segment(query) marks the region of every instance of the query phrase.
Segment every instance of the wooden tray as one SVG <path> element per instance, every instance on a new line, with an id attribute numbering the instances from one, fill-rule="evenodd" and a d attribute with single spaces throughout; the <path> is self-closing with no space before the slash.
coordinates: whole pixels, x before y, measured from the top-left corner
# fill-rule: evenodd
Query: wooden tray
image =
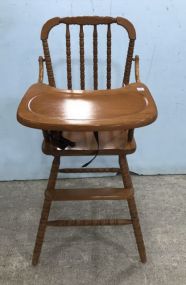
<path id="1" fill-rule="evenodd" d="M 105 130 L 128 129 L 145 126 L 153 122 L 157 116 L 157 109 L 153 99 L 147 87 L 141 83 L 137 83 L 131 84 L 124 88 L 113 89 L 109 90 L 84 91 L 78 90 L 61 90 L 38 82 L 30 87 L 23 98 L 19 106 L 17 113 L 17 118 L 20 123 L 28 127 L 46 130 L 57 130 L 80 131 Z"/>

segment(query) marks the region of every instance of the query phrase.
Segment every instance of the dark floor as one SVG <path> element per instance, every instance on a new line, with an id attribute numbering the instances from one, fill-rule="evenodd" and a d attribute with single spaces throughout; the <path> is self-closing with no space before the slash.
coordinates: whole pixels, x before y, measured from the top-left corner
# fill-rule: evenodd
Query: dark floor
<path id="1" fill-rule="evenodd" d="M 0 182 L 0 284 L 24 285 L 43 284 L 78 285 L 83 284 L 94 285 L 133 285 L 137 284 L 158 285 L 186 285 L 186 176 L 132 176 L 136 192 L 136 199 L 146 247 L 148 262 L 144 265 L 140 263 L 131 226 L 127 226 L 52 228 L 48 228 L 39 264 L 36 268 L 31 266 L 31 257 L 41 210 L 44 190 L 46 186 L 46 181 L 6 182 Z M 51 212 L 51 217 L 62 218 L 128 217 L 127 203 L 120 201 L 98 202 L 54 202 Z M 63 185 L 68 186 L 77 185 L 81 187 L 87 187 L 91 184 L 96 187 L 101 184 L 112 186 L 122 186 L 120 176 L 115 177 L 78 179 L 63 179 Z"/>

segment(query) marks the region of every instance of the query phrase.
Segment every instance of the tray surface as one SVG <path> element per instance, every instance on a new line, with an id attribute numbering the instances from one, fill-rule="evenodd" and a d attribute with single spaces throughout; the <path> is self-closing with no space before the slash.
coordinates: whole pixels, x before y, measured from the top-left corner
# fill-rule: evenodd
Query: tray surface
<path id="1" fill-rule="evenodd" d="M 42 129 L 65 130 L 104 130 L 126 128 L 133 128 L 143 126 L 151 123 L 157 118 L 157 110 L 153 99 L 147 87 L 141 83 L 136 83 L 126 86 L 128 87 L 109 90 L 88 91 L 74 90 L 62 90 L 51 87 L 45 84 L 38 83 L 31 86 L 26 93 L 21 102 L 18 109 L 17 118 L 20 123 L 29 127 Z"/>

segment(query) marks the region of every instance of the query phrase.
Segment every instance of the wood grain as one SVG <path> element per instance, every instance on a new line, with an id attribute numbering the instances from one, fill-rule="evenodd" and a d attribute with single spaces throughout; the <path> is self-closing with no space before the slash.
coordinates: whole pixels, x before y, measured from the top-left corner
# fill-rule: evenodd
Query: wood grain
<path id="1" fill-rule="evenodd" d="M 18 109 L 17 116 L 18 121 L 26 126 L 45 130 L 68 131 L 100 131 L 117 130 L 122 129 L 126 130 L 144 126 L 153 122 L 157 116 L 157 109 L 149 90 L 144 84 L 140 83 L 131 84 L 124 88 L 113 89 L 109 90 L 83 91 L 71 91 L 54 88 L 44 84 L 39 83 L 30 87 L 22 101 Z M 81 107 L 81 113 L 79 111 Z"/>
<path id="2" fill-rule="evenodd" d="M 57 190 L 52 193 L 52 200 L 57 201 L 65 201 L 86 200 L 126 200 L 133 196 L 133 192 L 132 188 L 124 188 L 126 189 L 120 188 L 91 188 L 76 189 L 78 188 L 75 189 L 55 189 Z"/>

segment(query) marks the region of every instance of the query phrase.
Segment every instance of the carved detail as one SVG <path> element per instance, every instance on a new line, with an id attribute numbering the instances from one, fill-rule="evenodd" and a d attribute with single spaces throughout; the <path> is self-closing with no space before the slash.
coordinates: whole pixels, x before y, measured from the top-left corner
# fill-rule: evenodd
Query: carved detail
<path id="1" fill-rule="evenodd" d="M 93 38 L 93 63 L 94 79 L 94 90 L 97 90 L 98 88 L 98 55 L 97 44 L 98 46 L 97 37 L 97 25 L 94 25 Z"/>
<path id="2" fill-rule="evenodd" d="M 55 26 L 61 23 L 66 24 L 66 44 L 67 66 L 67 81 L 68 89 L 72 89 L 71 59 L 70 34 L 69 25 L 71 24 L 80 25 L 80 73 L 81 89 L 85 89 L 85 74 L 84 51 L 84 40 L 83 25 L 94 25 L 93 40 L 93 62 L 94 84 L 94 90 L 98 89 L 98 57 L 97 55 L 98 51 L 97 44 L 98 46 L 97 31 L 97 25 L 108 25 L 107 36 L 107 88 L 110 89 L 111 87 L 111 33 L 110 24 L 116 23 L 126 29 L 128 33 L 130 39 L 123 80 L 123 85 L 127 85 L 129 83 L 131 67 L 134 44 L 136 36 L 135 30 L 133 25 L 126 19 L 119 17 L 115 18 L 109 17 L 98 17 L 90 16 L 84 17 L 75 17 L 55 18 L 51 19 L 45 23 L 42 30 L 41 37 L 43 44 L 46 61 L 49 84 L 52 86 L 55 86 L 55 81 L 48 46 L 47 40 L 50 30 Z"/>
<path id="3" fill-rule="evenodd" d="M 43 40 L 43 48 L 45 57 L 47 72 L 49 84 L 51 86 L 56 87 L 53 71 L 52 64 L 51 60 L 50 53 L 47 40 Z"/>
<path id="4" fill-rule="evenodd" d="M 129 84 L 130 76 L 132 61 L 133 57 L 133 53 L 135 40 L 131 39 L 129 42 L 129 44 L 127 56 L 125 67 L 124 77 L 123 81 L 123 85 L 125 85 Z"/>
<path id="5" fill-rule="evenodd" d="M 80 44 L 80 75 L 81 85 L 81 89 L 84 90 L 85 88 L 85 72 L 84 57 L 84 36 L 83 25 L 81 25 L 80 28 L 79 38 Z"/>
<path id="6" fill-rule="evenodd" d="M 107 33 L 107 89 L 110 89 L 111 87 L 111 28 L 109 23 Z"/>
<path id="7" fill-rule="evenodd" d="M 71 54 L 70 33 L 69 25 L 67 23 L 66 28 L 66 50 L 67 66 L 67 83 L 68 89 L 72 89 L 72 82 L 71 67 Z"/>

